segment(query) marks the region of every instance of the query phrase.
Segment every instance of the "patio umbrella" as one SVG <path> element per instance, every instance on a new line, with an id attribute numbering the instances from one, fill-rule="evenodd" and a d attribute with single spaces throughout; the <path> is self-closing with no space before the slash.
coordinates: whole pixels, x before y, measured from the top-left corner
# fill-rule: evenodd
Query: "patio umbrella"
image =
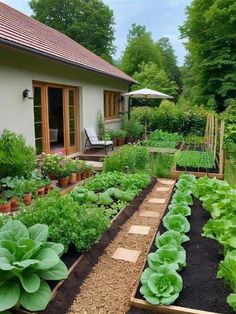
<path id="1" fill-rule="evenodd" d="M 127 93 L 123 94 L 123 96 L 125 96 L 133 98 L 142 98 L 146 99 L 146 104 L 145 123 L 145 138 L 146 140 L 147 130 L 147 99 L 156 99 L 154 98 L 161 99 L 173 99 L 174 97 L 168 95 L 157 91 L 146 88 L 142 88 L 144 89 L 137 90 Z"/>

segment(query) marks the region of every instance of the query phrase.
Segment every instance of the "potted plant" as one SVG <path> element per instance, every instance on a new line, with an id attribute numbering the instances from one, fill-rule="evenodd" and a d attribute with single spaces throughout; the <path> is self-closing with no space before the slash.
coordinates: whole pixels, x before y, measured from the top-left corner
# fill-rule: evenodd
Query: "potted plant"
<path id="1" fill-rule="evenodd" d="M 85 171 L 85 174 L 86 178 L 90 177 L 92 174 L 92 166 L 90 164 L 86 163 L 84 167 Z"/>
<path id="2" fill-rule="evenodd" d="M 9 213 L 11 210 L 11 204 L 10 199 L 9 201 L 6 197 L 2 197 L 1 199 L 0 197 L 0 212 L 3 213 Z"/>
<path id="3" fill-rule="evenodd" d="M 84 161 L 77 159 L 75 160 L 77 169 L 76 170 L 76 181 L 80 181 L 82 178 L 81 174 L 83 169 Z"/>
<path id="4" fill-rule="evenodd" d="M 86 165 L 86 164 L 83 160 L 83 163 L 81 165 L 81 178 L 83 179 L 87 178 L 87 174 L 86 170 L 87 172 Z"/>
<path id="5" fill-rule="evenodd" d="M 21 196 L 25 205 L 30 205 L 32 201 L 32 196 L 33 192 L 35 194 L 37 190 L 37 185 L 34 179 L 21 179 L 16 185 L 15 192 L 16 190 L 17 196 Z"/>
<path id="6" fill-rule="evenodd" d="M 41 172 L 44 177 L 48 177 L 52 180 L 56 180 L 57 179 L 56 174 L 56 172 L 61 163 L 65 158 L 63 155 L 59 154 L 53 154 L 55 155 L 47 154 L 42 154 L 41 158 L 40 165 Z"/>
<path id="7" fill-rule="evenodd" d="M 45 180 L 45 190 L 44 194 L 48 194 L 48 192 L 50 192 L 53 188 L 53 183 L 52 185 L 51 181 L 49 177 L 47 177 L 43 180 Z"/>
<path id="8" fill-rule="evenodd" d="M 11 210 L 16 210 L 16 209 L 19 205 L 20 201 L 18 196 L 16 194 L 15 190 L 9 190 L 11 189 L 3 191 L 3 196 L 4 198 L 9 200 L 11 205 Z"/>
<path id="9" fill-rule="evenodd" d="M 126 131 L 122 130 L 118 130 L 117 133 L 117 146 L 121 146 L 125 144 L 125 140 L 127 133 Z"/>
<path id="10" fill-rule="evenodd" d="M 66 187 L 68 185 L 70 172 L 69 170 L 66 166 L 66 162 L 63 160 L 62 160 L 58 168 L 55 168 L 55 174 L 58 180 L 58 186 L 61 187 Z"/>
<path id="11" fill-rule="evenodd" d="M 69 181 L 68 184 L 75 184 L 76 182 L 77 166 L 76 161 L 71 159 L 68 159 L 67 164 L 66 162 L 66 167 L 70 173 Z"/>

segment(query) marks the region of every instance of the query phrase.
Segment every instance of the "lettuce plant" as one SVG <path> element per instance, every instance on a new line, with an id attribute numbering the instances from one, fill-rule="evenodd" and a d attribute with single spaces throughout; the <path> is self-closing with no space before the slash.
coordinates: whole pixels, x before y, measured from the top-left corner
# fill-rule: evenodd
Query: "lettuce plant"
<path id="1" fill-rule="evenodd" d="M 173 230 L 182 233 L 188 233 L 190 230 L 190 225 L 186 217 L 183 216 L 179 214 L 177 215 L 171 215 L 169 214 L 164 217 L 163 222 L 164 227 L 168 230 Z"/>
<path id="2" fill-rule="evenodd" d="M 191 208 L 189 206 L 185 205 L 184 205 L 180 203 L 181 204 L 172 204 L 172 206 L 170 206 L 170 211 L 169 211 L 170 213 L 176 215 L 174 214 L 179 214 L 185 216 L 191 216 Z"/>
<path id="3" fill-rule="evenodd" d="M 29 228 L 29 229 L 18 220 L 7 222 L 0 230 L 0 311 L 4 311 L 17 305 L 21 305 L 26 309 L 32 311 L 39 311 L 45 309 L 51 297 L 51 290 L 46 280 L 61 280 L 67 278 L 68 271 L 64 263 L 60 260 L 59 256 L 63 253 L 64 248 L 62 244 L 47 242 L 48 232 L 47 225 L 37 224 Z"/>
<path id="4" fill-rule="evenodd" d="M 178 204 L 180 203 L 188 205 L 192 205 L 193 203 L 193 201 L 191 195 L 191 191 L 187 191 L 183 192 L 178 190 L 174 193 L 171 204 Z"/>
<path id="5" fill-rule="evenodd" d="M 169 305 L 171 304 L 178 298 L 179 294 L 183 287 L 183 282 L 181 276 L 174 270 L 169 266 L 160 266 L 157 271 L 153 271 L 152 269 L 148 268 L 142 273 L 141 279 L 142 287 L 140 288 L 140 292 L 149 303 L 156 305 L 160 304 Z"/>
<path id="6" fill-rule="evenodd" d="M 165 245 L 160 248 L 154 253 L 150 253 L 148 256 L 148 263 L 150 268 L 154 270 L 158 270 L 159 267 L 163 265 L 169 265 L 172 269 L 177 270 L 179 270 L 186 266 L 186 253 L 183 247 L 179 245 L 178 246 L 174 246 L 170 244 L 166 245 Z"/>
<path id="7" fill-rule="evenodd" d="M 158 235 L 155 240 L 155 244 L 157 248 L 160 248 L 166 245 L 180 246 L 183 242 L 185 242 L 189 241 L 189 237 L 184 234 L 182 234 L 172 230 L 164 232 L 162 235 Z"/>

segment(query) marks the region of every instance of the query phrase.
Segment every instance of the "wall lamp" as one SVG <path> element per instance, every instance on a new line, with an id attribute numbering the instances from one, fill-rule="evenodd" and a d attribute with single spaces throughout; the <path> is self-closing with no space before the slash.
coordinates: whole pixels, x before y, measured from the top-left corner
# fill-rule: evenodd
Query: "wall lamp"
<path id="1" fill-rule="evenodd" d="M 29 89 L 25 89 L 22 94 L 24 99 L 26 98 L 29 99 L 34 99 L 34 97 L 33 96 L 29 96 Z"/>

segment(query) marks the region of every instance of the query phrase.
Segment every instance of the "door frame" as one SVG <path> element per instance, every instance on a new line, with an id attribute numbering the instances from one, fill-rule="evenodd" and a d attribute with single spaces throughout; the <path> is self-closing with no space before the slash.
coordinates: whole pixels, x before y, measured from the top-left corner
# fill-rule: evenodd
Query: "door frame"
<path id="1" fill-rule="evenodd" d="M 42 117 L 42 124 L 43 146 L 43 151 L 46 153 L 50 153 L 52 152 L 50 148 L 49 123 L 48 97 L 48 87 L 57 88 L 62 88 L 63 115 L 63 124 L 64 146 L 65 155 L 69 155 L 78 152 L 80 149 L 80 139 L 79 132 L 80 128 L 79 123 L 79 102 L 78 87 L 74 86 L 60 84 L 52 83 L 37 81 L 33 81 L 33 87 L 41 87 Z M 69 91 L 73 89 L 74 95 L 74 102 L 75 124 L 75 145 L 70 146 L 69 127 Z"/>

